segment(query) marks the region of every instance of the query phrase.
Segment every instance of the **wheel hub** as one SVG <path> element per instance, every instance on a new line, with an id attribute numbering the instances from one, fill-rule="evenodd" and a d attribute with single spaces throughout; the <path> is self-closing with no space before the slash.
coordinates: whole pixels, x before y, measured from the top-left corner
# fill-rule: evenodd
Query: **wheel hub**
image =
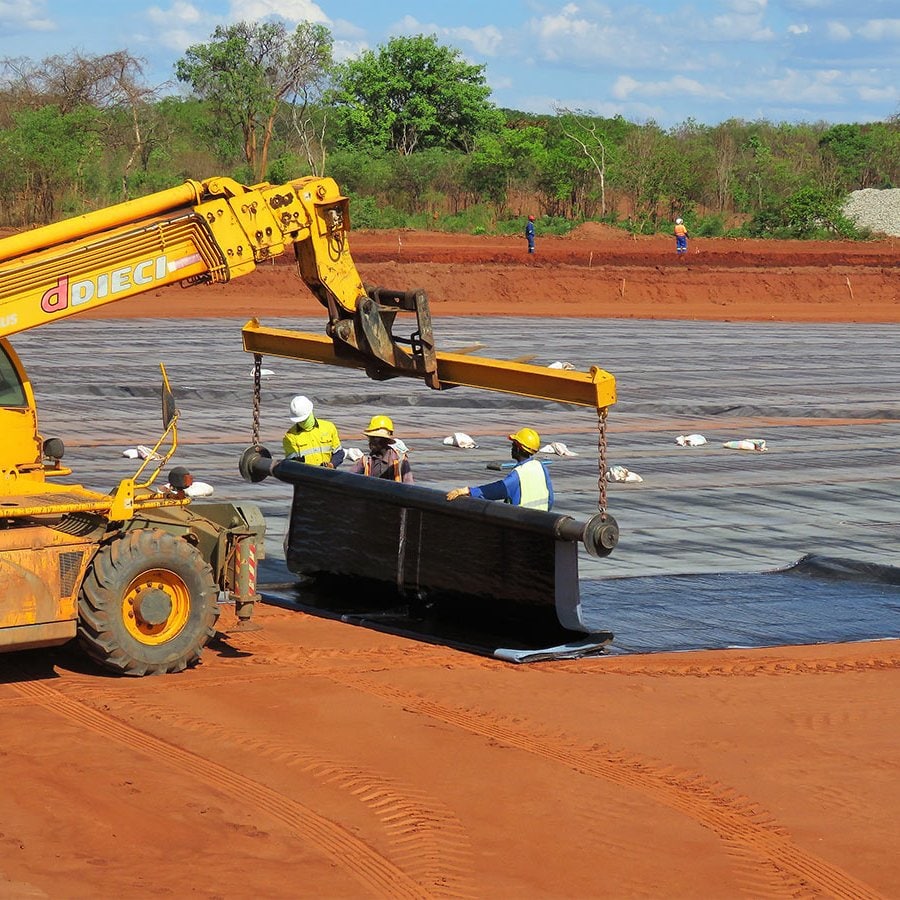
<path id="1" fill-rule="evenodd" d="M 134 611 L 137 618 L 150 626 L 157 626 L 167 621 L 173 610 L 172 599 L 165 591 L 155 587 L 150 587 L 140 591 L 135 598 L 134 605 Z"/>

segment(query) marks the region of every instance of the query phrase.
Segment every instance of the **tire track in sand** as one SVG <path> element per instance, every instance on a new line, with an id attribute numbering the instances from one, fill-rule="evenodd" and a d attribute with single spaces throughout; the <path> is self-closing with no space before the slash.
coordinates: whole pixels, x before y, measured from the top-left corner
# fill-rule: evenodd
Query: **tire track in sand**
<path id="1" fill-rule="evenodd" d="M 900 652 L 886 646 L 884 656 L 868 656 L 855 659 L 761 659 L 757 660 L 737 659 L 733 662 L 706 664 L 697 661 L 696 656 L 690 661 L 680 661 L 667 654 L 657 663 L 653 661 L 653 654 L 641 654 L 639 663 L 634 656 L 614 657 L 600 656 L 581 661 L 556 661 L 550 664 L 537 664 L 548 670 L 551 665 L 554 672 L 574 672 L 599 676 L 612 675 L 666 677 L 775 676 L 840 674 L 878 670 L 895 670 L 900 668 Z"/>
<path id="2" fill-rule="evenodd" d="M 151 735 L 68 697 L 43 684 L 20 682 L 12 687 L 36 703 L 105 738 L 115 740 L 129 748 L 149 755 L 187 773 L 193 778 L 230 797 L 238 804 L 244 804 L 249 800 L 257 804 L 265 813 L 281 822 L 350 874 L 374 895 L 393 898 L 428 898 L 431 892 L 416 882 L 405 872 L 337 824 L 270 788 L 226 767 Z"/>
<path id="3" fill-rule="evenodd" d="M 715 783 L 702 774 L 679 771 L 655 760 L 597 745 L 586 750 L 546 735 L 508 726 L 498 718 L 470 709 L 445 706 L 422 696 L 365 678 L 358 673 L 331 672 L 326 677 L 352 690 L 361 690 L 393 703 L 414 714 L 423 715 L 498 743 L 556 762 L 581 773 L 641 792 L 653 802 L 663 804 L 716 833 L 731 853 L 738 855 L 740 874 L 753 897 L 764 893 L 797 896 L 819 893 L 841 900 L 881 900 L 881 895 L 840 868 L 796 845 L 782 827 L 758 804 L 734 790 Z M 760 875 L 766 875 L 765 891 L 761 891 Z M 748 865 L 748 856 L 756 859 L 755 866 Z"/>
<path id="4" fill-rule="evenodd" d="M 293 739 L 288 743 L 260 737 L 161 705 L 130 697 L 125 701 L 127 708 L 215 740 L 217 746 L 233 746 L 252 753 L 255 759 L 268 759 L 285 767 L 298 769 L 321 784 L 349 793 L 377 819 L 391 843 L 391 856 L 416 883 L 427 888 L 429 897 L 473 898 L 478 895 L 468 876 L 471 871 L 471 845 L 460 821 L 445 807 L 423 793 L 398 785 L 395 781 L 329 755 L 327 759 Z M 61 690 L 94 709 L 111 701 L 109 693 L 84 680 L 76 684 L 63 685 Z"/>

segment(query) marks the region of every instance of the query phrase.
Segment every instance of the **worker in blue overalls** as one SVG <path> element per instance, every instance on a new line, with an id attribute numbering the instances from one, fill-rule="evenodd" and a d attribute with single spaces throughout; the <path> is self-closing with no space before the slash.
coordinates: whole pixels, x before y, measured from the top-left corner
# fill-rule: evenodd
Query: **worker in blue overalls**
<path id="1" fill-rule="evenodd" d="M 480 499 L 499 500 L 515 505 L 547 511 L 551 510 L 554 500 L 554 493 L 547 466 L 534 456 L 540 448 L 540 435 L 532 428 L 523 428 L 514 434 L 509 434 L 508 438 L 512 442 L 511 455 L 516 464 L 505 478 L 476 487 L 464 487 L 453 489 L 446 494 L 446 499 L 454 500 L 462 496 L 469 496 Z"/>
<path id="2" fill-rule="evenodd" d="M 535 228 L 534 223 L 535 219 L 535 215 L 529 215 L 525 230 L 525 235 L 528 245 L 528 253 L 532 255 L 535 251 Z"/>

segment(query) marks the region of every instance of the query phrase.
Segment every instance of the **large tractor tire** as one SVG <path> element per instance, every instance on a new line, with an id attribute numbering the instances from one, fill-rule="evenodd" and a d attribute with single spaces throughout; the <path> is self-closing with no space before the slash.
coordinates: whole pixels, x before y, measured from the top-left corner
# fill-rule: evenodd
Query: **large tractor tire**
<path id="1" fill-rule="evenodd" d="M 86 573 L 80 594 L 78 635 L 80 643 L 90 657 L 106 668 L 125 675 L 138 676 L 181 671 L 198 661 L 203 648 L 214 635 L 218 609 L 218 589 L 210 567 L 196 548 L 184 540 L 157 529 L 149 528 L 130 531 L 99 550 Z"/>

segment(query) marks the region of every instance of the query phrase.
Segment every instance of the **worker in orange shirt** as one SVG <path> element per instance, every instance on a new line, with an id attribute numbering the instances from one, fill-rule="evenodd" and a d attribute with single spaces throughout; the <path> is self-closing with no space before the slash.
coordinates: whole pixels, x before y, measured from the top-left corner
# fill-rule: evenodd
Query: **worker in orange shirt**
<path id="1" fill-rule="evenodd" d="M 688 232 L 682 218 L 677 218 L 675 224 L 674 231 L 676 242 L 676 251 L 678 255 L 686 254 L 687 250 L 687 242 Z"/>

